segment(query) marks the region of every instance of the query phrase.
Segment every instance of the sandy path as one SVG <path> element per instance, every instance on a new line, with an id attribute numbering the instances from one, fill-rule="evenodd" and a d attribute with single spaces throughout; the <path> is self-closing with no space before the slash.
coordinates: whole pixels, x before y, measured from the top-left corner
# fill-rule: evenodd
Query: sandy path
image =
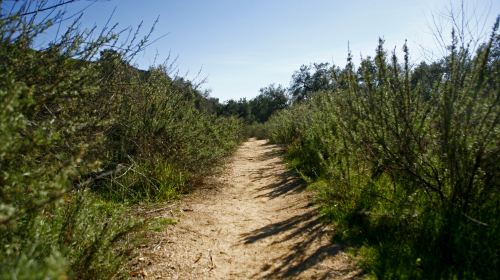
<path id="1" fill-rule="evenodd" d="M 203 189 L 197 191 L 183 200 L 178 207 L 179 212 L 166 211 L 161 215 L 174 216 L 178 223 L 174 225 L 166 226 L 164 231 L 150 234 L 148 243 L 139 248 L 139 254 L 130 264 L 136 278 L 159 279 L 351 279 L 359 277 L 359 272 L 341 246 L 331 244 L 329 240 L 331 233 L 319 221 L 314 207 L 303 185 L 285 167 L 279 155 L 279 148 L 251 138 L 241 146 L 228 165 L 226 172 Z"/>

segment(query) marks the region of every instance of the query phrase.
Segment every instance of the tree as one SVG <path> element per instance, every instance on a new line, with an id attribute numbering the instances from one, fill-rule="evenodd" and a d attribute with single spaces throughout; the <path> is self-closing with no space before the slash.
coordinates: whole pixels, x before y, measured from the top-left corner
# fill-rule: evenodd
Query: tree
<path id="1" fill-rule="evenodd" d="M 289 91 L 293 102 L 299 102 L 309 98 L 314 93 L 323 90 L 331 89 L 335 84 L 335 76 L 336 70 L 335 66 L 330 66 L 329 63 L 315 63 L 311 65 L 302 65 L 299 70 L 292 75 L 292 82 Z"/>
<path id="2" fill-rule="evenodd" d="M 272 84 L 268 86 L 260 89 L 260 95 L 250 101 L 250 106 L 252 114 L 257 122 L 265 122 L 275 111 L 286 108 L 288 103 L 288 99 L 286 94 L 287 90 L 280 85 Z"/>

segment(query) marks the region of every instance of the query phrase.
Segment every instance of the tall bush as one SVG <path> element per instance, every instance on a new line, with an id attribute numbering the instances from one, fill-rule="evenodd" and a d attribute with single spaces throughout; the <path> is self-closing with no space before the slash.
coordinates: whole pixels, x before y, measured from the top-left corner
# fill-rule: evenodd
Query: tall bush
<path id="1" fill-rule="evenodd" d="M 382 278 L 461 278 L 498 279 L 499 245 L 499 190 L 500 160 L 499 139 L 500 101 L 499 58 L 500 40 L 497 21 L 489 39 L 473 53 L 465 44 L 460 44 L 454 35 L 447 56 L 434 64 L 440 67 L 420 67 L 411 70 L 408 47 L 404 46 L 404 61 L 400 63 L 395 54 L 389 56 L 380 41 L 375 57 L 364 59 L 356 70 L 349 56 L 348 65 L 337 78 L 338 88 L 315 95 L 309 99 L 273 116 L 267 125 L 269 137 L 275 142 L 287 144 L 290 162 L 315 183 L 311 186 L 319 190 L 323 205 L 323 213 L 339 226 L 337 236 L 360 246 L 369 271 Z"/>
<path id="2" fill-rule="evenodd" d="M 66 19 L 62 7 L 70 1 L 52 5 L 47 1 L 27 1 L 23 3 L 12 3 L 13 9 L 0 11 L 0 268 L 0 279 L 35 279 L 48 278 L 105 279 L 117 276 L 128 253 L 130 234 L 142 226 L 141 217 L 131 216 L 130 203 L 165 200 L 177 197 L 187 186 L 207 173 L 236 147 L 241 137 L 239 120 L 229 117 L 222 118 L 198 109 L 195 102 L 205 97 L 193 87 L 180 87 L 176 85 L 177 78 L 169 76 L 164 67 L 153 67 L 146 71 L 137 69 L 130 64 L 131 58 L 146 46 L 151 30 L 142 39 L 138 36 L 140 29 L 131 34 L 129 41 L 123 41 L 116 25 L 81 30 L 79 26 L 81 16 L 76 18 L 59 37 L 43 48 L 35 48 L 36 42 L 56 24 Z"/>

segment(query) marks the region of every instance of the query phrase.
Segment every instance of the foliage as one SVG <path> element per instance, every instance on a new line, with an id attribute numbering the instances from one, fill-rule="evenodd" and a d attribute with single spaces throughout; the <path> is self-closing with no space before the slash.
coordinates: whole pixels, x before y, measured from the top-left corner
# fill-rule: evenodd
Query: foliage
<path id="1" fill-rule="evenodd" d="M 232 152 L 241 139 L 241 122 L 233 117 L 218 117 L 207 109 L 210 101 L 189 82 L 182 79 L 169 76 L 164 66 L 153 67 L 147 71 L 139 70 L 129 64 L 133 56 L 145 47 L 151 31 L 142 38 L 138 38 L 139 28 L 124 43 L 115 26 L 106 26 L 100 31 L 95 28 L 79 30 L 79 17 L 69 24 L 66 31 L 45 47 L 36 49 L 32 46 L 54 25 L 66 18 L 61 5 L 52 7 L 46 1 L 26 1 L 11 9 L 0 11 L 0 242 L 0 278 L 27 279 L 54 278 L 101 279 L 116 276 L 127 253 L 131 233 L 137 230 L 143 221 L 130 214 L 129 202 L 159 201 L 175 198 Z"/>
<path id="2" fill-rule="evenodd" d="M 295 72 L 292 76 L 291 87 L 290 85 L 289 91 L 293 102 L 299 102 L 310 98 L 313 93 L 318 92 L 322 90 L 333 89 L 336 87 L 335 78 L 338 73 L 339 69 L 333 65 L 332 67 L 327 63 L 315 63 L 311 65 L 302 65 L 299 70 Z"/>
<path id="3" fill-rule="evenodd" d="M 400 63 L 395 54 L 388 56 L 381 40 L 374 58 L 365 59 L 356 71 L 350 57 L 345 69 L 337 72 L 335 79 L 337 87 L 318 92 L 288 109 L 277 113 L 265 124 L 268 136 L 275 142 L 286 144 L 290 163 L 312 181 L 311 187 L 316 189 L 322 202 L 322 213 L 338 226 L 336 238 L 358 246 L 366 270 L 381 279 L 498 279 L 500 220 L 499 193 L 500 171 L 500 64 L 499 60 L 500 42 L 498 19 L 490 38 L 474 52 L 454 38 L 446 57 L 429 65 L 423 63 L 411 70 L 408 47 L 404 46 L 404 62 Z"/>
<path id="4" fill-rule="evenodd" d="M 288 104 L 287 90 L 280 85 L 271 84 L 271 85 L 260 89 L 260 94 L 256 97 L 248 101 L 245 99 L 240 99 L 239 101 L 229 100 L 227 103 L 223 104 L 219 110 L 221 115 L 228 115 L 237 116 L 243 119 L 247 124 L 258 123 L 262 123 L 268 120 L 271 115 L 276 111 L 286 108 Z"/>

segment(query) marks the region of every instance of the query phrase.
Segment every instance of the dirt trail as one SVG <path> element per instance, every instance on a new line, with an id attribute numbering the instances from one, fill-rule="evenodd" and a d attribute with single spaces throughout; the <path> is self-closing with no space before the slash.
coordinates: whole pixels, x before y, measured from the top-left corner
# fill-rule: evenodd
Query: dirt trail
<path id="1" fill-rule="evenodd" d="M 150 234 L 148 243 L 139 248 L 139 254 L 130 264 L 136 278 L 157 279 L 347 279 L 359 278 L 359 271 L 340 245 L 331 244 L 330 239 L 331 233 L 320 221 L 303 184 L 286 169 L 279 155 L 279 147 L 251 138 L 241 146 L 228 165 L 226 172 L 207 185 L 210 187 L 197 191 L 183 200 L 178 206 L 179 212 L 165 211 L 162 215 L 173 217 L 179 222 L 175 225 L 166 226 L 164 231 Z"/>

